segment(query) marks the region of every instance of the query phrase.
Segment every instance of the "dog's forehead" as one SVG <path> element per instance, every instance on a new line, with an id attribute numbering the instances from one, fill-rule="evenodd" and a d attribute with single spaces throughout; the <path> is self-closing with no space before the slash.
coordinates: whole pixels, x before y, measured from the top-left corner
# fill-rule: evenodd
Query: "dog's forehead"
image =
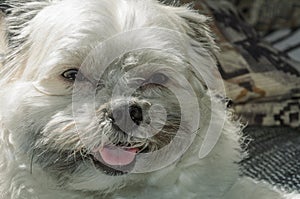
<path id="1" fill-rule="evenodd" d="M 62 38 L 74 39 L 73 41 L 83 42 L 82 39 L 86 43 L 93 41 L 102 41 L 121 32 L 128 31 L 135 29 L 153 26 L 168 28 L 172 29 L 169 22 L 168 24 L 169 17 L 164 8 L 160 5 L 151 1 L 146 0 L 141 3 L 139 1 L 129 0 L 112 1 L 92 0 L 87 0 L 83 2 L 78 0 L 65 0 L 45 8 L 34 18 L 31 24 L 31 28 L 32 34 L 31 38 L 39 41 L 48 40 L 56 41 L 61 43 L 70 43 L 65 41 L 63 42 Z"/>
<path id="2" fill-rule="evenodd" d="M 92 48 L 111 37 L 120 33 L 144 27 L 151 27 L 155 24 L 161 27 L 174 29 L 174 27 L 168 27 L 172 23 L 168 23 L 169 17 L 164 7 L 153 1 L 146 0 L 142 2 L 133 0 L 108 1 L 94 0 L 87 0 L 83 2 L 78 0 L 67 0 L 55 4 L 45 8 L 34 18 L 30 25 L 30 38 L 32 45 L 30 55 L 28 62 L 30 65 L 43 66 L 45 62 L 50 61 L 53 66 L 58 65 L 80 65 L 83 60 Z M 151 35 L 152 43 L 159 42 L 159 38 L 156 42 L 155 37 Z M 47 65 L 46 70 L 42 69 L 45 73 L 48 69 L 54 71 Z M 149 39 L 145 38 L 144 41 L 149 43 Z M 28 71 L 27 74 L 32 74 L 32 71 Z"/>
<path id="3" fill-rule="evenodd" d="M 101 64 L 101 60 L 96 61 L 93 59 L 88 62 L 81 65 L 80 69 L 80 73 L 87 77 L 91 80 L 97 80 L 101 79 L 106 81 L 111 82 L 120 78 L 124 77 L 128 78 L 127 81 L 131 78 L 135 79 L 138 78 L 149 78 L 152 74 L 159 73 L 163 73 L 166 75 L 176 75 L 176 73 L 185 74 L 189 65 L 186 61 L 180 58 L 173 54 L 162 51 L 159 49 L 140 49 L 134 51 L 128 52 L 119 56 L 112 62 L 106 66 L 98 64 L 97 63 L 99 61 Z"/>
<path id="4" fill-rule="evenodd" d="M 89 42 L 84 40 L 102 41 L 112 35 L 116 34 L 117 29 L 114 24 L 115 15 L 108 10 L 114 10 L 115 5 L 109 1 L 100 1 L 96 4 L 95 1 L 87 0 L 84 4 L 76 0 L 72 1 L 67 0 L 47 7 L 40 11 L 37 15 L 31 22 L 29 27 L 31 32 L 30 36 L 34 43 L 38 45 L 37 41 L 42 42 L 47 41 L 44 46 L 48 44 L 48 47 L 55 46 L 58 48 L 62 48 L 72 44 L 77 45 L 81 42 Z M 99 3 L 103 2 L 103 6 Z M 54 41 L 55 45 L 52 45 Z"/>

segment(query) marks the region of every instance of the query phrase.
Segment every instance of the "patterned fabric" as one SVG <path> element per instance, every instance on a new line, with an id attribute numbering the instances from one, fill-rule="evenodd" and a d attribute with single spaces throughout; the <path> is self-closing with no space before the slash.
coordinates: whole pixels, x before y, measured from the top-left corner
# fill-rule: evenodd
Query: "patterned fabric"
<path id="1" fill-rule="evenodd" d="M 245 21 L 239 12 L 236 11 L 235 7 L 227 1 L 207 0 L 181 0 L 181 3 L 193 3 L 195 9 L 199 10 L 199 12 L 210 16 L 213 18 L 212 28 L 217 37 L 217 42 L 221 49 L 221 53 L 217 58 L 219 62 L 219 70 L 224 80 L 227 96 L 233 100 L 233 107 L 244 122 L 250 125 L 277 126 L 287 125 L 292 127 L 296 127 L 300 126 L 300 62 L 297 62 L 290 58 L 284 51 L 280 51 L 264 41 L 256 32 L 254 28 Z M 240 0 L 242 2 L 251 4 L 252 1 Z M 266 4 L 269 0 L 261 0 Z M 175 3 L 173 0 L 168 3 Z"/>
<path id="2" fill-rule="evenodd" d="M 300 26 L 300 0 L 290 0 L 286 1 L 278 0 L 255 0 L 251 1 L 247 0 L 227 0 L 234 4 L 246 20 L 258 31 L 263 35 L 275 30 L 286 28 L 295 28 Z"/>
<path id="3" fill-rule="evenodd" d="M 249 154 L 244 160 L 240 162 L 242 170 L 242 174 L 258 180 L 262 180 L 270 183 L 280 189 L 287 191 L 287 192 L 300 191 L 300 138 L 299 129 L 295 129 L 287 127 L 249 127 L 244 130 L 245 135 L 250 139 L 256 140 L 247 144 L 248 154 Z"/>
<path id="4" fill-rule="evenodd" d="M 245 22 L 230 3 L 223 1 L 202 0 L 200 1 L 195 1 L 195 8 L 201 12 L 209 15 L 213 17 L 213 22 L 212 27 L 217 36 L 217 42 L 221 48 L 221 52 L 218 57 L 219 65 L 219 69 L 224 80 L 227 96 L 233 100 L 233 107 L 239 115 L 241 115 L 245 122 L 251 125 L 263 125 L 267 126 L 282 125 L 288 125 L 294 127 L 300 126 L 300 113 L 299 109 L 300 103 L 300 63 L 291 59 L 283 52 L 277 50 L 262 39 L 250 25 Z"/>
<path id="5" fill-rule="evenodd" d="M 257 103 L 248 103 L 241 105 L 236 105 L 235 107 L 236 111 L 242 113 L 244 119 L 246 123 L 251 124 L 263 124 L 266 126 L 276 126 L 274 125 L 283 126 L 300 127 L 299 119 L 300 105 L 300 101 L 295 99 L 290 100 L 282 100 L 284 101 L 279 100 L 266 103 L 265 102 Z"/>
<path id="6" fill-rule="evenodd" d="M 299 62 L 300 62 L 300 26 L 298 27 L 278 30 L 270 33 L 265 36 L 264 39 L 274 46 L 277 49 L 287 54 L 293 59 Z"/>

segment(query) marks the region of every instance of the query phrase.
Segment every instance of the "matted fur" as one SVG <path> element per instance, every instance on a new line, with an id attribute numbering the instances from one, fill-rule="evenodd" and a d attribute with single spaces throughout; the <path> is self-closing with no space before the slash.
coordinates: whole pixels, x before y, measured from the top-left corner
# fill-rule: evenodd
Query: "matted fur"
<path id="1" fill-rule="evenodd" d="M 1 129 L 0 134 L 0 198 L 39 198 L 43 199 L 62 198 L 111 198 L 115 199 L 148 198 L 208 199 L 227 198 L 281 198 L 280 194 L 272 190 L 266 184 L 257 184 L 249 179 L 239 179 L 239 169 L 237 163 L 241 158 L 239 145 L 241 126 L 238 122 L 232 121 L 231 112 L 227 111 L 225 123 L 219 141 L 207 157 L 200 159 L 198 155 L 211 114 L 223 117 L 219 112 L 212 112 L 208 105 L 213 101 L 225 103 L 216 96 L 209 94 L 202 77 L 198 77 L 176 48 L 170 49 L 170 53 L 161 54 L 152 50 L 144 52 L 125 55 L 110 67 L 123 64 L 123 69 L 116 68 L 113 74 L 109 68 L 103 84 L 107 87 L 106 92 L 110 92 L 110 86 L 115 84 L 124 68 L 154 63 L 146 69 L 150 71 L 159 65 L 168 64 L 162 68 L 182 73 L 197 92 L 201 114 L 200 128 L 192 144 L 182 157 L 169 166 L 153 172 L 115 176 L 107 175 L 92 164 L 86 157 L 87 148 L 75 131 L 74 119 L 72 113 L 72 83 L 62 79 L 61 74 L 68 69 L 80 66 L 90 50 L 94 48 L 98 43 L 123 32 L 152 27 L 174 30 L 191 38 L 194 53 L 202 62 L 204 75 L 216 66 L 208 67 L 207 60 L 216 53 L 217 49 L 207 24 L 207 17 L 200 15 L 186 7 L 172 7 L 164 6 L 153 0 L 109 0 L 21 1 L 14 0 L 5 2 L 11 6 L 10 14 L 7 18 L 9 49 L 4 66 L 1 71 L 0 112 Z M 103 139 L 102 134 L 111 135 L 111 126 L 102 115 L 104 109 L 108 109 L 105 92 L 96 97 L 99 102 L 100 122 L 83 114 L 78 127 L 87 132 L 102 127 L 95 137 L 89 136 L 88 144 L 95 146 L 99 140 Z M 174 97 L 164 90 L 150 87 L 143 95 L 144 99 L 151 102 L 157 101 L 164 105 L 171 115 L 169 129 L 176 126 L 178 112 Z M 171 37 L 162 41 L 154 35 L 146 35 L 143 42 L 151 42 L 161 46 L 163 52 L 164 43 L 172 44 Z M 165 141 L 166 137 L 150 140 L 136 139 L 134 143 L 152 143 L 154 147 Z M 124 137 L 118 136 L 112 140 L 125 141 Z M 215 76 L 207 76 L 208 81 L 213 82 Z M 124 78 L 124 86 L 130 82 L 130 78 Z M 148 98 L 151 93 L 155 99 Z"/>

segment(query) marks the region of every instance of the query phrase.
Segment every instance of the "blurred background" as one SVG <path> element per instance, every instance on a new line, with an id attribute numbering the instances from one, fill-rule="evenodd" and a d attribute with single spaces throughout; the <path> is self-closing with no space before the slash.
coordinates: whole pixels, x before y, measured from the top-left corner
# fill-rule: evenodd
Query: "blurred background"
<path id="1" fill-rule="evenodd" d="M 241 119 L 247 126 L 244 130 L 246 142 L 242 142 L 244 148 L 248 150 L 248 154 L 241 163 L 241 174 L 260 180 L 266 181 L 285 191 L 300 191 L 300 28 L 300 0 L 294 0 L 204 0 L 192 0 L 171 1 L 165 0 L 165 4 L 179 5 L 188 4 L 198 12 L 206 15 L 212 18 L 210 25 L 216 37 L 216 41 L 221 49 L 220 53 L 217 57 L 219 70 L 224 81 L 227 95 L 231 100 L 229 106 L 236 111 L 236 117 Z"/>

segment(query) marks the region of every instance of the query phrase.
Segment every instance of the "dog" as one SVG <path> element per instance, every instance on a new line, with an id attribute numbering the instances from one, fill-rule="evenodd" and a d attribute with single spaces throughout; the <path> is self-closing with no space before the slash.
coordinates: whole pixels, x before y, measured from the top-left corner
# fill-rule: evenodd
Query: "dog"
<path id="1" fill-rule="evenodd" d="M 212 199 L 225 198 L 283 198 L 283 194 L 262 183 L 240 177 L 238 163 L 243 154 L 240 146 L 242 125 L 233 120 L 231 111 L 226 109 L 226 100 L 222 92 L 222 83 L 217 73 L 215 57 L 218 49 L 208 26 L 209 19 L 186 7 L 166 6 L 154 0 L 40 0 L 11 0 L 5 2 L 9 9 L 6 19 L 8 49 L 1 72 L 0 111 L 1 132 L 0 147 L 0 198 L 7 199 L 28 198 L 32 199 L 75 198 L 131 199 L 164 198 Z"/>

